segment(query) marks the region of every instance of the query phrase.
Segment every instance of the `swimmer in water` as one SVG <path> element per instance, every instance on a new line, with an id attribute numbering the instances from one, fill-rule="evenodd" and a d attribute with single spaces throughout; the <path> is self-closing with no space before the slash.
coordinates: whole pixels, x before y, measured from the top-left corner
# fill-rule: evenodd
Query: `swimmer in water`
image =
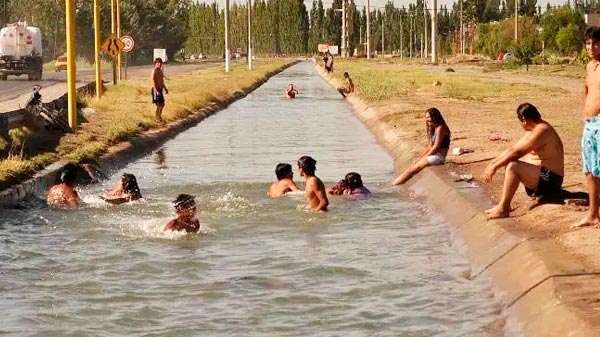
<path id="1" fill-rule="evenodd" d="M 285 163 L 281 163 L 276 166 L 275 172 L 277 177 L 277 181 L 273 182 L 270 186 L 267 195 L 272 198 L 277 198 L 283 196 L 285 193 L 293 191 L 298 191 L 300 190 L 293 180 L 293 176 L 292 165 Z"/>
<path id="2" fill-rule="evenodd" d="M 339 181 L 335 186 L 328 190 L 328 193 L 332 195 L 343 195 L 347 196 L 351 199 L 356 200 L 363 200 L 368 198 L 371 196 L 371 192 L 367 188 L 363 186 L 361 175 L 355 172 L 351 172 L 346 174 L 345 178 Z"/>
<path id="3" fill-rule="evenodd" d="M 79 203 L 79 198 L 77 192 L 73 188 L 75 184 L 76 173 L 74 164 L 68 164 L 61 173 L 60 178 L 60 183 L 51 187 L 47 194 L 47 204 L 51 206 L 65 207 L 76 208 Z"/>
<path id="4" fill-rule="evenodd" d="M 329 204 L 325 187 L 322 181 L 315 175 L 316 167 L 316 160 L 309 156 L 303 156 L 298 160 L 298 164 L 300 175 L 306 178 L 305 192 L 309 209 L 316 211 L 322 211 L 326 212 Z"/>
<path id="5" fill-rule="evenodd" d="M 286 91 L 286 96 L 289 98 L 295 98 L 298 93 L 298 92 L 295 88 L 293 84 L 289 84 L 289 85 Z"/>
<path id="6" fill-rule="evenodd" d="M 108 203 L 115 204 L 120 204 L 136 200 L 142 198 L 136 177 L 132 174 L 124 173 L 120 178 L 115 187 L 111 190 L 105 195 L 99 197 Z"/>
<path id="7" fill-rule="evenodd" d="M 171 230 L 169 231 L 180 231 L 184 230 L 189 233 L 199 232 L 200 226 L 199 220 L 195 217 L 197 209 L 195 200 L 193 196 L 186 194 L 180 194 L 173 203 L 174 204 L 176 217 L 167 223 L 163 231 Z"/>

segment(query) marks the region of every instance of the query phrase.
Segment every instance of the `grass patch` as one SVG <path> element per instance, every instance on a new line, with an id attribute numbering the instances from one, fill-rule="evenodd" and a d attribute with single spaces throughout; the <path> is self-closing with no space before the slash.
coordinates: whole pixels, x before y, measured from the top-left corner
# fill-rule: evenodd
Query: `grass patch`
<path id="1" fill-rule="evenodd" d="M 14 141 L 0 144 L 5 150 L 5 158 L 0 163 L 0 187 L 5 187 L 29 177 L 36 171 L 61 158 L 67 158 L 73 162 L 81 162 L 93 159 L 105 152 L 109 146 L 131 138 L 146 130 L 160 127 L 154 120 L 154 107 L 151 103 L 149 80 L 138 80 L 134 81 L 123 81 L 118 85 L 108 87 L 100 101 L 91 96 L 82 99 L 82 105 L 94 109 L 95 112 L 86 115 L 86 123 L 80 125 L 77 132 L 63 136 L 52 151 L 33 154 L 23 150 L 28 137 L 36 137 L 35 133 L 27 136 L 21 133 L 15 134 Z M 170 93 L 166 97 L 166 106 L 162 117 L 169 122 L 188 116 L 196 110 L 226 100 L 238 91 L 246 91 L 261 79 L 265 79 L 267 74 L 280 68 L 291 61 L 278 59 L 253 62 L 253 71 L 248 71 L 245 64 L 234 65 L 231 72 L 225 73 L 222 65 L 202 69 L 186 75 L 171 78 L 165 81 Z"/>
<path id="2" fill-rule="evenodd" d="M 495 81 L 480 76 L 458 73 L 440 71 L 436 73 L 432 72 L 430 67 L 406 64 L 401 62 L 369 62 L 365 60 L 345 60 L 336 59 L 334 76 L 341 80 L 344 71 L 349 72 L 356 86 L 356 94 L 361 98 L 370 102 L 382 101 L 395 97 L 420 93 L 441 97 L 482 101 L 489 99 L 512 98 L 531 94 L 532 91 L 543 95 L 560 92 L 557 88 L 526 83 L 511 83 Z M 432 85 L 437 81 L 441 81 L 440 87 Z"/>

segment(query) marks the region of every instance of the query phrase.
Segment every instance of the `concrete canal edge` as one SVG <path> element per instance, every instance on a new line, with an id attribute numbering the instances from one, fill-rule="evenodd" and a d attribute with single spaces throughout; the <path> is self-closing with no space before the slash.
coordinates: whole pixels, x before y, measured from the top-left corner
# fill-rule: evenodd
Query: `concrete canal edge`
<path id="1" fill-rule="evenodd" d="M 600 291 L 600 270 L 586 270 L 579 260 L 566 253 L 553 240 L 528 238 L 525 233 L 515 232 L 515 220 L 510 218 L 490 221 L 484 220 L 484 210 L 492 205 L 491 201 L 481 188 L 476 188 L 464 182 L 455 182 L 445 167 L 431 167 L 416 175 L 408 184 L 419 198 L 441 213 L 452 227 L 452 240 L 471 262 L 471 278 L 475 278 L 484 273 L 489 273 L 494 293 L 501 301 L 505 323 L 505 335 L 532 337 L 600 336 L 600 320 L 598 316 L 598 295 Z M 406 140 L 404 131 L 381 121 L 381 113 L 352 94 L 347 100 L 360 120 L 369 128 L 376 138 L 392 155 L 396 172 L 403 171 L 423 147 Z M 317 66 L 317 73 L 334 87 L 341 86 L 341 83 L 327 75 L 321 67 Z"/>
<path id="2" fill-rule="evenodd" d="M 170 123 L 163 129 L 146 131 L 129 140 L 110 147 L 106 153 L 97 159 L 97 163 L 104 173 L 109 173 L 136 159 L 144 156 L 156 149 L 169 139 L 197 124 L 207 117 L 225 108 L 234 102 L 244 97 L 265 83 L 271 77 L 300 62 L 300 59 L 286 64 L 279 68 L 266 74 L 252 85 L 244 90 L 237 91 L 231 96 L 221 101 L 214 102 L 207 107 L 194 111 L 190 116 Z M 31 178 L 19 184 L 14 185 L 0 192 L 0 207 L 12 207 L 30 196 L 37 196 L 42 197 L 49 187 L 55 184 L 64 166 L 68 164 L 69 160 L 59 160 L 38 172 Z"/>

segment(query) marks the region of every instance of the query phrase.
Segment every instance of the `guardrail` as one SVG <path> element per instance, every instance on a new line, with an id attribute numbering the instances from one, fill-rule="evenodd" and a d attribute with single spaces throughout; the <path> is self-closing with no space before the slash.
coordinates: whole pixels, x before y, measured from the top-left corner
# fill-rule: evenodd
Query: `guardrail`
<path id="1" fill-rule="evenodd" d="M 29 113 L 26 109 L 22 108 L 20 109 L 8 112 L 0 113 L 0 137 L 7 138 L 10 130 L 27 126 L 29 117 Z M 90 82 L 76 89 L 78 96 L 83 95 L 95 95 L 95 80 L 94 82 Z M 66 107 L 68 95 L 66 92 L 64 95 L 52 101 L 43 104 L 50 105 L 56 107 Z"/>

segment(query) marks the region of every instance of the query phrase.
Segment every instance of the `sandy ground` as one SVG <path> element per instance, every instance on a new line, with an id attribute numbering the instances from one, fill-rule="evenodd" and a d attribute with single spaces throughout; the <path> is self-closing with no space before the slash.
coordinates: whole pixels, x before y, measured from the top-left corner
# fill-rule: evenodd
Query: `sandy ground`
<path id="1" fill-rule="evenodd" d="M 451 148 L 460 147 L 475 151 L 460 156 L 448 155 L 448 165 L 451 170 L 458 173 L 469 173 L 475 176 L 476 184 L 481 185 L 495 203 L 499 200 L 504 174 L 499 170 L 491 184 L 486 184 L 481 177 L 484 169 L 488 162 L 508 146 L 519 138 L 523 131 L 516 117 L 516 108 L 520 103 L 529 102 L 537 106 L 543 118 L 554 126 L 563 140 L 565 151 L 565 178 L 563 187 L 570 192 L 586 192 L 585 178 L 581 171 L 580 140 L 583 124 L 581 115 L 583 86 L 583 80 L 553 76 L 542 76 L 492 72 L 486 73 L 472 66 L 457 66 L 453 66 L 457 73 L 466 73 L 495 81 L 528 83 L 559 87 L 562 94 L 549 97 L 542 97 L 533 92 L 527 97 L 480 101 L 468 101 L 436 97 L 425 94 L 410 95 L 374 104 L 378 110 L 386 113 L 383 121 L 407 131 L 406 139 L 425 144 L 424 109 L 435 106 L 441 110 L 452 132 Z M 571 230 L 569 226 L 584 217 L 587 207 L 568 206 L 555 204 L 537 204 L 537 200 L 528 197 L 521 186 L 512 203 L 513 210 L 510 216 L 517 220 L 518 228 L 511 229 L 525 237 L 550 239 L 556 241 L 564 251 L 581 259 L 587 270 L 600 270 L 600 250 L 597 246 L 600 242 L 600 229 L 586 228 Z M 429 71 L 434 73 L 444 71 L 445 67 L 428 67 Z M 490 136 L 494 136 L 503 139 L 494 141 L 490 140 Z"/>

